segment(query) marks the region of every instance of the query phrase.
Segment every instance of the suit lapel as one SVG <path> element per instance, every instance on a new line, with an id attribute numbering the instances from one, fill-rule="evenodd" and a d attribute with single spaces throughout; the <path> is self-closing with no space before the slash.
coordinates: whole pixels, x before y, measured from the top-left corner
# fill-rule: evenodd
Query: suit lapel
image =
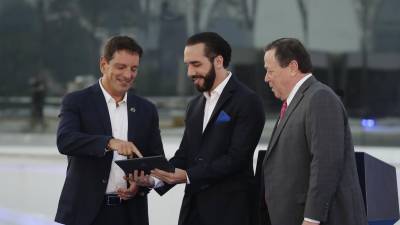
<path id="1" fill-rule="evenodd" d="M 272 141 L 275 133 L 277 129 L 277 127 L 279 123 L 279 115 L 278 118 L 275 123 L 274 127 L 269 140 L 268 147 L 269 149 L 272 144 Z"/>
<path id="2" fill-rule="evenodd" d="M 228 99 L 230 99 L 233 94 L 233 93 L 235 90 L 237 85 L 237 81 L 236 81 L 234 76 L 232 75 L 230 79 L 223 90 L 219 99 L 213 111 L 206 127 L 203 133 L 205 133 L 210 126 L 212 125 L 215 118 L 221 110 L 222 107 Z"/>
<path id="3" fill-rule="evenodd" d="M 135 97 L 134 94 L 129 91 L 127 97 L 127 104 L 128 124 L 128 137 L 127 135 L 128 141 L 134 141 L 136 136 L 135 133 L 135 131 L 139 131 L 138 127 L 140 124 L 139 117 L 135 115 L 137 115 L 141 109 L 140 109 Z"/>
<path id="4" fill-rule="evenodd" d="M 204 96 L 201 94 L 198 98 L 194 103 L 191 119 L 192 117 L 192 119 L 191 123 L 195 134 L 195 137 L 202 137 L 203 129 L 203 124 L 204 112 L 205 104 L 206 100 Z"/>
<path id="5" fill-rule="evenodd" d="M 190 141 L 190 146 L 193 146 L 189 154 L 193 155 L 197 154 L 197 150 L 200 145 L 201 147 L 202 135 L 203 121 L 205 101 L 205 97 L 201 94 L 200 94 L 192 100 L 188 107 L 186 114 L 185 125 L 185 133 L 187 134 Z"/>
<path id="6" fill-rule="evenodd" d="M 276 126 L 275 127 L 271 136 L 271 140 L 268 147 L 268 151 L 266 157 L 264 158 L 267 158 L 275 146 L 283 129 L 285 126 L 292 113 L 297 107 L 303 98 L 304 96 L 304 92 L 317 80 L 313 77 L 311 77 L 305 81 L 301 86 L 295 95 L 287 109 L 284 116 L 281 121 L 277 122 Z"/>
<path id="7" fill-rule="evenodd" d="M 93 96 L 94 103 L 96 108 L 99 115 L 99 119 L 103 125 L 104 129 L 104 134 L 108 136 L 112 136 L 112 132 L 110 116 L 105 98 L 100 86 L 98 82 L 92 86 Z M 106 163 L 104 168 L 104 177 L 108 177 L 111 165 L 111 162 L 113 158 L 113 152 L 110 151 L 106 153 L 106 157 L 104 159 Z"/>
<path id="8" fill-rule="evenodd" d="M 111 123 L 107 105 L 105 98 L 98 82 L 92 86 L 93 96 L 94 102 L 100 117 L 100 122 L 101 120 L 105 131 L 105 135 L 113 136 L 112 135 Z"/>

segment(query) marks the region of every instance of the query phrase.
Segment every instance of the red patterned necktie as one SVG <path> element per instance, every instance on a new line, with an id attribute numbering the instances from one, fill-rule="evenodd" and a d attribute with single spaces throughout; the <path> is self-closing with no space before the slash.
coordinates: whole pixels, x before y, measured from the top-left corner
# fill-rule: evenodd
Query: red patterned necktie
<path id="1" fill-rule="evenodd" d="M 287 108 L 287 104 L 286 100 L 285 100 L 282 105 L 280 112 L 280 119 L 281 121 L 284 116 Z"/>

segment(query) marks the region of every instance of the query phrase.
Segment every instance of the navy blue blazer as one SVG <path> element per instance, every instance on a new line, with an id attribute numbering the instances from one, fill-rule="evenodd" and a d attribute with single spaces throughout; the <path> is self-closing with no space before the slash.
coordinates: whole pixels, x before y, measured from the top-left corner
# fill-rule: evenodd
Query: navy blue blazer
<path id="1" fill-rule="evenodd" d="M 106 143 L 112 136 L 111 123 L 105 99 L 99 84 L 97 83 L 88 88 L 68 94 L 64 98 L 62 102 L 59 125 L 57 133 L 57 146 L 60 153 L 68 156 L 68 163 L 65 182 L 60 198 L 55 221 L 61 223 L 69 225 L 88 225 L 92 223 L 102 205 L 106 189 L 113 156 L 113 152 L 105 152 Z M 159 128 L 158 114 L 154 105 L 148 101 L 129 92 L 127 98 L 128 122 L 128 140 L 134 143 L 144 156 L 148 156 L 164 154 Z M 147 198 L 147 188 L 142 188 L 133 200 L 129 202 L 130 214 L 137 225 L 148 225 Z"/>
<path id="2" fill-rule="evenodd" d="M 207 125 L 203 133 L 203 124 L 205 97 L 201 94 L 194 98 L 189 104 L 186 115 L 186 126 L 180 146 L 175 155 L 170 161 L 175 167 L 185 169 L 191 183 L 186 185 L 178 225 L 186 225 L 185 220 L 191 212 L 196 209 L 204 225 L 249 225 L 252 221 L 253 212 L 255 202 L 252 195 L 255 189 L 255 182 L 253 170 L 253 155 L 260 138 L 265 123 L 265 115 L 261 98 L 232 76 L 225 87 L 214 109 Z M 167 192 L 171 186 L 167 184 L 161 192 Z"/>

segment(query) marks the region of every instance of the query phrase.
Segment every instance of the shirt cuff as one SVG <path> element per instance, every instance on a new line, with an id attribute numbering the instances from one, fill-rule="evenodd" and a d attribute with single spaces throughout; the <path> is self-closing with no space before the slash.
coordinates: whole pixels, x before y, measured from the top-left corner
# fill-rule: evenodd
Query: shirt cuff
<path id="1" fill-rule="evenodd" d="M 186 174 L 186 184 L 190 184 L 190 180 L 187 173 Z"/>
<path id="2" fill-rule="evenodd" d="M 150 176 L 150 180 L 151 178 L 154 182 L 154 186 L 151 188 L 158 188 L 164 186 L 164 182 L 157 178 L 152 176 Z"/>
<path id="3" fill-rule="evenodd" d="M 304 218 L 304 221 L 311 222 L 311 223 L 320 224 L 320 221 L 315 220 L 308 218 Z"/>
<path id="4" fill-rule="evenodd" d="M 110 151 L 111 151 L 113 150 L 109 148 L 109 143 L 110 141 L 113 137 L 112 136 L 108 138 L 106 144 L 105 148 L 103 149 L 105 150 L 104 154 L 105 154 Z"/>

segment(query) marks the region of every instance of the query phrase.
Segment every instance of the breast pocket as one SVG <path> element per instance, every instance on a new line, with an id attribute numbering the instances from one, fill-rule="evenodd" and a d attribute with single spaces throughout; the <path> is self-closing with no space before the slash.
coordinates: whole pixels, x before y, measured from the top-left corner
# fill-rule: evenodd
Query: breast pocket
<path id="1" fill-rule="evenodd" d="M 233 126 L 232 121 L 220 122 L 215 121 L 211 128 L 213 131 L 218 132 L 225 132 L 223 133 L 230 132 L 233 128 Z"/>

